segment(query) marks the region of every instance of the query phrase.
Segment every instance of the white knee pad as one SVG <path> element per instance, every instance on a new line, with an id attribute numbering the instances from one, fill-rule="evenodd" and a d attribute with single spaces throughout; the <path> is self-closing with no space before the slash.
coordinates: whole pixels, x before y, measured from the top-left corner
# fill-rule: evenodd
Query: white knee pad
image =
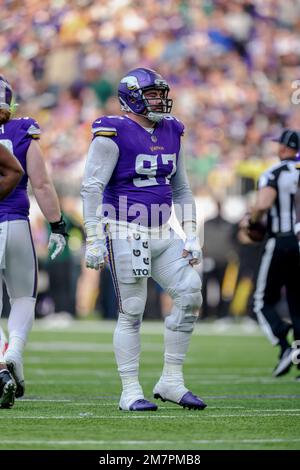
<path id="1" fill-rule="evenodd" d="M 122 315 L 132 322 L 136 322 L 138 320 L 142 320 L 143 315 L 145 306 L 145 300 L 139 297 L 130 297 L 122 301 L 122 313 L 119 314 Z"/>
<path id="2" fill-rule="evenodd" d="M 10 299 L 11 309 L 8 321 L 8 330 L 10 336 L 17 336 L 21 338 L 26 341 L 28 334 L 33 326 L 35 307 L 36 299 L 32 297 L 22 297 L 20 298 Z"/>
<path id="3" fill-rule="evenodd" d="M 171 314 L 166 318 L 165 322 L 166 328 L 175 331 L 192 332 L 194 328 L 194 325 L 197 320 L 199 313 L 199 309 L 202 303 L 201 284 L 201 279 L 197 272 L 192 268 L 185 273 L 186 275 L 182 283 L 173 292 L 174 305 Z"/>

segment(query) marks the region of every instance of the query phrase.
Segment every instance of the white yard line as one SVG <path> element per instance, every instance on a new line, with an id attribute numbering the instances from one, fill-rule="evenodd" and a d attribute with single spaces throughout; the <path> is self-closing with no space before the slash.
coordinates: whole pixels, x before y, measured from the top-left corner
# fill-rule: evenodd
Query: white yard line
<path id="1" fill-rule="evenodd" d="M 119 398 L 115 398 L 113 403 L 104 403 L 96 399 L 88 402 L 83 402 L 77 401 L 75 402 L 69 399 L 58 399 L 60 400 L 52 399 L 33 399 L 23 398 L 17 402 L 21 403 L 22 402 L 41 403 L 45 402 L 54 403 L 66 403 L 72 406 L 82 406 L 111 407 L 116 408 L 116 402 Z M 247 407 L 241 406 L 211 406 L 210 404 L 209 409 L 228 409 L 232 410 L 237 409 L 244 409 Z M 284 410 L 278 409 L 274 410 L 264 410 L 267 411 L 300 411 L 300 409 L 292 409 Z M 164 410 L 174 410 L 174 406 L 168 406 L 164 405 Z M 252 411 L 261 412 L 261 409 L 253 409 Z M 111 398 L 105 398 L 105 400 L 110 401 L 113 399 Z M 249 410 L 244 410 L 247 411 Z"/>
<path id="2" fill-rule="evenodd" d="M 27 351 L 56 352 L 66 351 L 69 352 L 92 352 L 96 353 L 103 352 L 113 352 L 113 348 L 112 344 L 107 344 L 95 343 L 88 342 L 60 341 L 50 342 L 52 341 L 42 342 L 31 341 L 27 344 L 26 349 Z"/>
<path id="3" fill-rule="evenodd" d="M 81 357 L 81 352 L 78 352 L 78 357 L 74 354 L 72 354 L 72 357 L 60 357 L 59 362 L 60 364 L 69 365 L 96 365 L 100 366 L 104 363 L 107 364 L 111 364 L 111 357 L 102 358 L 104 357 L 102 355 L 101 359 L 98 357 Z M 25 361 L 27 366 L 40 365 L 50 365 L 55 363 L 53 357 L 44 357 L 30 356 L 26 355 Z"/>
<path id="4" fill-rule="evenodd" d="M 70 399 L 37 399 L 23 398 L 19 401 L 22 402 L 42 402 L 65 403 L 72 403 L 72 400 Z"/>
<path id="5" fill-rule="evenodd" d="M 54 318 L 53 322 L 45 320 L 35 321 L 33 331 L 44 332 L 53 332 L 65 334 L 72 333 L 113 333 L 116 325 L 116 321 L 81 321 L 61 322 L 61 324 Z M 258 325 L 254 322 L 250 324 L 246 319 L 246 321 L 236 322 L 218 322 L 206 323 L 199 321 L 196 326 L 193 334 L 198 335 L 211 336 L 209 335 L 242 336 L 258 336 L 262 337 L 263 335 Z M 142 325 L 142 334 L 156 335 L 163 334 L 164 326 L 163 321 L 144 321 Z"/>
<path id="6" fill-rule="evenodd" d="M 226 413 L 212 414 L 195 413 L 180 415 L 161 415 L 158 413 L 154 413 L 151 415 L 140 414 L 142 415 L 136 415 L 130 412 L 124 412 L 119 415 L 107 416 L 109 415 L 94 415 L 91 413 L 81 413 L 76 416 L 72 415 L 68 416 L 41 416 L 37 415 L 23 416 L 10 415 L 10 416 L 1 413 L 1 420 L 6 418 L 10 420 L 25 420 L 29 419 L 34 420 L 70 420 L 91 419 L 95 420 L 128 419 L 174 419 L 178 420 L 185 419 L 195 419 L 208 420 L 211 418 L 218 418 L 216 419 L 224 418 L 253 417 L 257 419 L 263 417 L 273 417 L 294 416 L 300 416 L 300 413 L 296 412 L 286 412 L 284 411 L 280 413 L 260 413 L 259 415 L 256 413 L 244 413 L 224 414 Z"/>
<path id="7" fill-rule="evenodd" d="M 58 380 L 46 380 L 40 379 L 42 380 L 26 380 L 26 384 L 31 385 L 56 385 L 58 384 Z M 82 380 L 76 380 L 78 381 L 72 380 L 59 380 L 59 384 L 62 385 L 74 385 L 81 384 L 81 387 L 83 382 Z M 95 385 L 99 387 L 101 383 L 100 379 L 96 380 L 86 380 L 85 378 L 84 383 L 86 385 Z M 119 378 L 117 376 L 115 379 L 113 378 L 110 379 L 110 382 L 119 382 Z"/>
<path id="8" fill-rule="evenodd" d="M 66 373 L 61 372 L 55 373 L 48 373 L 31 371 L 31 375 L 37 378 L 41 376 L 40 380 L 32 379 L 25 382 L 29 384 L 63 384 L 75 384 L 82 383 L 82 380 L 71 380 L 71 376 L 84 375 L 90 378 L 90 380 L 84 379 L 84 384 L 94 384 L 99 385 L 100 382 L 96 378 L 100 379 L 105 376 L 114 382 L 119 381 L 119 379 L 116 372 L 112 373 L 107 372 L 88 371 L 82 374 L 77 371 Z M 236 380 L 206 380 L 189 374 L 188 376 L 189 380 L 197 379 L 197 387 L 207 385 L 214 385 L 218 386 L 223 385 L 228 385 L 232 386 L 242 384 L 260 384 L 272 386 L 276 383 L 276 379 L 267 379 L 258 377 L 251 380 L 252 378 Z M 142 380 L 144 384 L 149 384 L 153 382 L 152 378 L 158 377 L 158 374 L 148 374 L 146 373 L 142 375 L 143 379 Z M 292 380 L 286 380 L 279 383 L 282 385 L 290 385 Z M 43 377 L 53 377 L 51 376 L 59 377 L 57 380 L 45 379 L 44 381 Z M 67 380 L 61 380 L 61 377 L 65 377 Z M 96 380 L 91 380 L 94 376 Z M 67 378 L 70 377 L 70 380 Z"/>
<path id="9" fill-rule="evenodd" d="M 96 370 L 79 367 L 69 370 L 62 370 L 62 368 L 53 368 L 49 369 L 32 367 L 27 367 L 32 375 L 37 375 L 50 376 L 54 375 L 63 376 L 71 376 L 75 374 L 86 375 L 93 375 L 109 377 L 113 377 L 117 374 L 117 370 L 107 371 L 109 370 Z M 278 383 L 278 379 L 272 377 L 268 378 L 259 376 L 254 376 L 246 375 L 244 378 L 237 374 L 236 375 L 230 374 L 217 375 L 217 380 L 209 380 L 209 383 L 222 383 L 223 380 L 227 381 L 248 382 L 265 381 L 267 382 Z M 208 377 L 205 373 L 198 374 L 188 373 L 189 380 L 196 379 L 202 383 L 207 380 L 212 378 L 210 373 Z M 143 377 L 157 377 L 160 371 L 160 367 L 157 371 L 144 371 L 142 374 Z M 101 365 L 99 363 L 99 368 L 101 369 Z"/>
<path id="10" fill-rule="evenodd" d="M 109 444 L 134 445 L 138 444 L 143 445 L 181 445 L 186 442 L 182 440 L 178 441 L 172 440 L 47 440 L 49 439 L 41 440 L 21 440 L 1 439 L 1 444 L 4 445 L 12 444 L 27 445 L 44 445 L 42 444 L 59 446 L 72 445 L 105 445 Z M 286 439 L 280 438 L 266 439 L 262 438 L 260 439 L 210 439 L 188 440 L 189 444 L 239 444 L 274 443 L 283 443 L 300 442 L 300 438 L 296 438 Z"/>
<path id="11" fill-rule="evenodd" d="M 104 403 L 99 401 L 99 399 L 94 399 L 88 402 L 80 401 L 73 401 L 70 399 L 46 399 L 32 398 L 34 399 L 27 398 L 23 398 L 17 401 L 20 403 L 22 402 L 41 403 L 47 402 L 52 403 L 66 403 L 72 406 L 92 406 L 103 407 L 101 406 L 110 407 L 115 407 L 116 405 L 115 401 L 117 398 L 111 403 Z M 243 409 L 245 413 L 261 413 L 262 409 L 260 408 L 254 408 L 247 410 L 245 406 L 213 406 L 209 405 L 209 410 L 219 410 L 221 411 L 225 409 L 236 410 Z M 273 413 L 278 412 L 283 413 L 287 412 L 292 413 L 300 412 L 300 408 L 279 408 L 273 409 L 264 409 L 264 412 Z M 170 406 L 164 405 L 163 408 L 165 410 L 175 410 L 174 405 Z M 112 398 L 109 397 L 104 399 L 111 402 Z"/>
<path id="12" fill-rule="evenodd" d="M 222 367 L 223 374 L 221 376 L 219 367 L 204 367 L 206 368 L 201 370 L 201 376 L 205 376 L 209 377 L 218 374 L 218 377 L 240 377 L 244 375 L 264 373 L 269 372 L 269 367 L 264 367 L 248 368 L 242 367 L 238 368 L 234 366 L 234 370 L 229 367 Z M 66 356 L 59 359 L 59 364 L 73 365 L 81 365 L 85 364 L 90 366 L 93 365 L 97 365 L 100 367 L 104 364 L 112 364 L 112 360 L 109 356 L 99 358 L 99 357 L 81 357 L 81 351 L 78 351 L 78 357 L 73 352 L 72 357 Z M 30 355 L 27 352 L 25 361 L 27 366 L 36 365 L 47 365 L 55 363 L 52 357 L 39 357 Z M 195 364 L 199 367 L 199 359 L 188 357 L 187 360 L 187 365 Z M 147 363 L 151 364 L 155 361 L 153 358 L 143 357 L 143 364 Z M 32 345 L 36 342 L 32 341 Z M 226 374 L 227 369 L 229 373 Z M 27 345 L 26 347 L 26 353 L 27 351 Z"/>
<path id="13" fill-rule="evenodd" d="M 52 341 L 42 342 L 30 341 L 26 347 L 26 351 L 54 352 L 60 352 L 64 351 L 71 352 L 79 352 L 100 353 L 98 352 L 107 353 L 113 353 L 113 344 L 109 343 L 105 344 L 100 342 L 100 339 L 98 343 L 87 342 L 61 341 Z M 157 352 L 163 352 L 163 344 L 159 344 L 151 343 L 144 342 L 142 346 L 142 351 Z"/>

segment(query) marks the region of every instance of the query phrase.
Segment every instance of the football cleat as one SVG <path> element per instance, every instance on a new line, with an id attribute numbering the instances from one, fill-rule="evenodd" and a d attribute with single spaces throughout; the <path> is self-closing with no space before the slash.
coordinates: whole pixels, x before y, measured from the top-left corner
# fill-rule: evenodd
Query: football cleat
<path id="1" fill-rule="evenodd" d="M 145 399 L 139 399 L 135 401 L 128 407 L 122 408 L 124 407 L 119 406 L 120 411 L 121 410 L 134 411 L 156 411 L 158 407 L 153 403 Z"/>
<path id="2" fill-rule="evenodd" d="M 16 384 L 13 378 L 9 372 L 9 371 L 5 369 L 0 372 L 0 408 L 10 408 L 14 405 L 16 388 Z"/>
<path id="3" fill-rule="evenodd" d="M 198 409 L 202 410 L 206 408 L 207 404 L 203 402 L 203 400 L 199 397 L 193 394 L 192 392 L 188 391 L 181 399 L 179 403 L 179 405 L 183 407 L 183 408 L 194 409 Z"/>
<path id="4" fill-rule="evenodd" d="M 293 360 L 293 349 L 289 346 L 284 352 L 280 358 L 278 363 L 274 369 L 272 373 L 273 377 L 279 377 L 288 373 L 293 363 L 292 358 Z"/>
<path id="5" fill-rule="evenodd" d="M 202 399 L 195 395 L 191 392 L 182 387 L 181 390 L 185 390 L 180 392 L 174 385 L 167 384 L 161 380 L 154 386 L 153 394 L 154 398 L 162 400 L 164 402 L 168 401 L 174 403 L 183 407 L 183 408 L 203 410 L 207 406 Z"/>
<path id="6" fill-rule="evenodd" d="M 133 387 L 130 389 L 122 392 L 119 404 L 119 409 L 125 411 L 153 411 L 157 410 L 157 406 L 147 400 L 143 397 L 143 393 L 140 386 L 138 387 Z"/>
<path id="7" fill-rule="evenodd" d="M 7 367 L 10 373 L 14 379 L 16 384 L 16 388 L 15 397 L 19 398 L 23 396 L 25 392 L 25 384 L 23 371 L 23 367 L 22 363 L 17 363 L 17 361 L 12 361 L 14 360 L 7 359 Z"/>

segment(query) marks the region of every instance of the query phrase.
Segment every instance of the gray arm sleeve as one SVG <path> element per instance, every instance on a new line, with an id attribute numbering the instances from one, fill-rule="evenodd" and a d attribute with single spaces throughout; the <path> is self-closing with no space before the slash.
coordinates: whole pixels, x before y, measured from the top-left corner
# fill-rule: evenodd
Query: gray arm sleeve
<path id="1" fill-rule="evenodd" d="M 81 190 L 81 195 L 83 202 L 83 215 L 85 224 L 90 223 L 97 224 L 101 218 L 101 207 L 104 189 L 111 177 L 118 160 L 119 154 L 119 149 L 116 143 L 109 138 L 99 136 L 93 140 L 89 148 L 83 179 Z"/>
<path id="2" fill-rule="evenodd" d="M 173 194 L 173 200 L 176 217 L 181 224 L 184 231 L 187 236 L 190 235 L 195 234 L 196 230 L 196 208 L 194 199 L 189 184 L 185 168 L 184 161 L 182 153 L 181 152 L 178 159 L 176 175 L 171 179 L 172 190 Z"/>

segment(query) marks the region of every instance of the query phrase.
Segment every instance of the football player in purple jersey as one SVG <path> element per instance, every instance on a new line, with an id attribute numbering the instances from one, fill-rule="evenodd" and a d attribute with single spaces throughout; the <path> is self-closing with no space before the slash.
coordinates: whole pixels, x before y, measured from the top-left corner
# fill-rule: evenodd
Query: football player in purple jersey
<path id="1" fill-rule="evenodd" d="M 22 167 L 18 161 L 5 146 L 0 143 L 0 200 L 4 199 L 15 187 L 18 184 L 24 173 Z M 8 372 L 4 357 L 4 353 L 6 350 L 8 345 L 5 334 L 0 326 L 0 372 L 1 376 L 0 389 L 0 408 L 10 408 L 13 404 L 14 396 L 16 388 L 16 385 L 13 378 L 9 372 Z"/>
<path id="2" fill-rule="evenodd" d="M 0 143 L 0 200 L 4 199 L 15 187 L 18 184 L 24 173 L 22 167 L 18 161 L 5 146 Z"/>
<path id="3" fill-rule="evenodd" d="M 140 328 L 147 296 L 147 278 L 151 277 L 172 296 L 174 305 L 171 314 L 166 318 L 164 339 L 165 347 L 163 372 L 153 391 L 154 397 L 193 409 L 204 409 L 207 405 L 185 386 L 182 368 L 202 300 L 200 278 L 193 266 L 201 261 L 201 248 L 197 234 L 195 205 L 185 171 L 181 151 L 181 140 L 184 130 L 183 124 L 171 115 L 172 101 L 168 96 L 169 86 L 162 76 L 150 69 L 138 68 L 127 73 L 119 83 L 118 95 L 124 115 L 118 116 L 105 116 L 95 120 L 92 126 L 93 139 L 89 149 L 82 187 L 84 222 L 87 236 L 86 257 L 86 266 L 93 269 L 101 269 L 108 260 L 119 302 L 119 316 L 114 335 L 114 349 L 122 386 L 122 392 L 119 404 L 120 410 L 141 411 L 157 410 L 157 405 L 145 399 L 139 380 Z M 186 237 L 185 242 L 177 236 L 168 223 L 173 202 Z"/>
<path id="4" fill-rule="evenodd" d="M 5 282 L 10 299 L 11 309 L 8 321 L 9 345 L 4 355 L 4 359 L 0 358 L 4 371 L 0 372 L 0 397 L 2 395 L 2 407 L 12 406 L 14 399 L 14 392 L 16 397 L 21 397 L 24 393 L 23 352 L 28 335 L 33 323 L 37 289 L 37 263 L 29 223 L 29 200 L 27 192 L 28 179 L 30 181 L 34 195 L 41 210 L 51 226 L 51 232 L 49 244 L 53 259 L 63 251 L 66 243 L 66 233 L 65 224 L 62 218 L 57 196 L 53 185 L 47 173 L 45 164 L 38 141 L 40 134 L 40 129 L 36 121 L 29 117 L 12 119 L 12 109 L 13 95 L 11 86 L 4 77 L 0 76 L 0 143 L 9 149 L 17 158 L 23 169 L 24 175 L 12 193 L 0 202 L 0 254 L 1 292 L 0 296 L 2 305 L 2 278 Z M 5 363 L 16 383 L 16 390 L 12 385 L 11 378 L 5 367 Z"/>

